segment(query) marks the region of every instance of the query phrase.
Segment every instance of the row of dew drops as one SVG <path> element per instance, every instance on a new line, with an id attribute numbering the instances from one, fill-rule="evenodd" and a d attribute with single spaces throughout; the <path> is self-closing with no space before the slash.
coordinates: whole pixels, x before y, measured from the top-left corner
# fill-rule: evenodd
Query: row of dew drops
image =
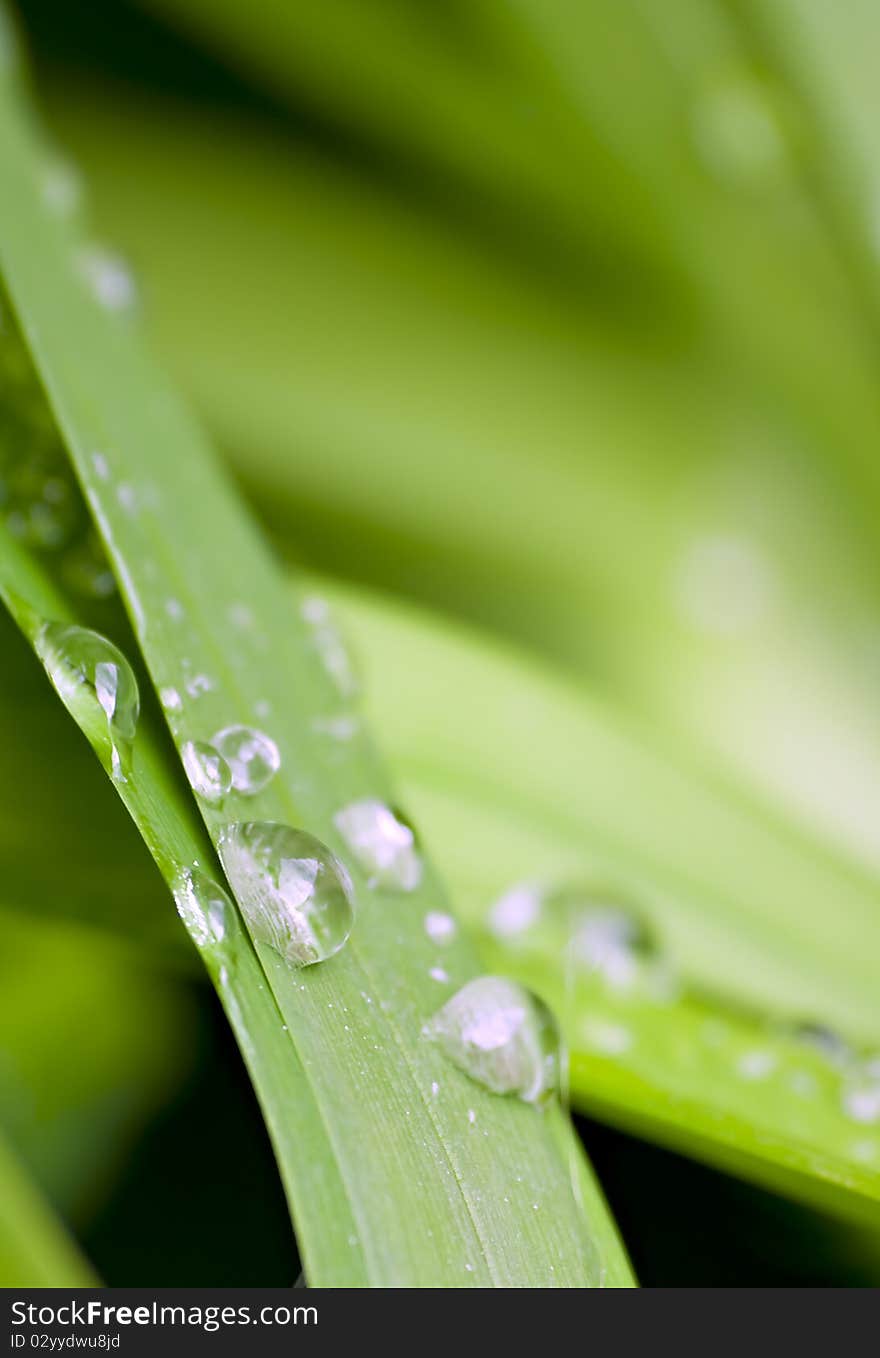
<path id="1" fill-rule="evenodd" d="M 99 600 L 115 592 L 115 580 L 70 469 L 61 438 L 5 295 L 0 292 L 0 515 L 8 531 L 29 549 L 51 556 L 65 586 Z M 311 966 L 332 957 L 346 944 L 354 924 L 354 891 L 348 871 L 332 851 L 309 833 L 275 822 L 245 821 L 230 824 L 218 843 L 223 865 L 253 936 L 272 947 L 293 967 Z M 423 1036 L 437 1043 L 462 1070 L 493 1091 L 540 1104 L 550 1098 L 559 1084 L 560 1046 L 556 1023 L 543 1004 L 520 985 L 497 977 L 481 977 L 462 987 L 424 1027 Z M 56 690 L 117 781 L 126 781 L 140 708 L 137 679 L 122 651 L 100 633 L 66 622 L 45 622 L 36 635 L 36 649 Z M 186 739 L 179 749 L 184 770 L 196 797 L 217 808 L 232 794 L 246 799 L 260 793 L 282 764 L 278 747 L 269 734 L 239 723 L 217 731 L 209 740 Z M 411 825 L 397 812 L 376 799 L 361 799 L 341 809 L 335 818 L 336 827 L 371 887 L 406 893 L 415 889 L 422 879 L 422 861 Z M 234 912 L 226 890 L 195 865 L 180 871 L 174 892 L 178 910 L 197 947 L 223 948 Z M 128 312 L 138 299 L 133 277 L 120 258 L 93 244 L 76 249 L 75 268 L 99 305 L 110 312 Z M 324 600 L 311 596 L 301 608 L 316 651 L 341 697 L 354 697 L 358 674 Z M 82 208 L 82 184 L 74 167 L 54 157 L 45 162 L 40 188 L 46 209 L 62 218 L 77 219 Z M 440 912 L 429 912 L 424 927 L 435 944 L 455 937 L 455 921 Z M 317 723 L 326 736 L 348 740 L 357 724 L 347 716 Z M 159 697 L 172 720 L 183 704 L 177 690 L 163 689 Z"/>
<path id="2" fill-rule="evenodd" d="M 305 831 L 277 822 L 236 821 L 223 831 L 218 846 L 222 863 L 253 937 L 275 949 L 293 968 L 325 962 L 345 946 L 354 925 L 354 888 L 346 867 L 326 845 Z M 493 933 L 511 947 L 531 946 L 621 993 L 635 991 L 661 1003 L 677 997 L 677 979 L 649 924 L 628 901 L 594 885 L 551 888 L 525 883 L 512 888 L 492 907 L 488 922 Z M 462 1071 L 491 1091 L 542 1105 L 561 1087 L 563 1058 L 557 1024 L 547 1007 L 518 982 L 487 975 L 463 985 L 422 1029 Z M 139 702 L 136 679 L 122 652 L 96 632 L 51 622 L 40 630 L 37 647 L 48 673 L 63 700 L 94 742 L 96 723 L 104 723 L 114 776 L 123 778 L 137 723 Z M 379 800 L 366 798 L 343 807 L 333 819 L 340 836 L 371 888 L 394 893 L 411 893 L 422 881 L 423 863 L 414 831 L 402 814 Z M 281 766 L 277 747 L 268 735 L 249 726 L 226 727 L 194 755 L 191 742 L 183 742 L 182 758 L 195 794 L 213 804 L 228 793 L 247 799 L 262 791 Z M 836 1033 L 813 1023 L 790 1025 L 780 1034 L 810 1047 L 839 1075 L 841 1111 L 849 1121 L 862 1125 L 880 1124 L 880 1054 L 858 1054 Z M 224 889 L 195 866 L 181 872 L 174 892 L 179 912 L 199 948 L 223 947 L 233 908 Z M 442 945 L 456 936 L 453 917 L 435 910 L 425 917 L 425 930 L 433 943 Z M 757 1079 L 765 1072 L 754 1051 L 739 1069 L 744 1078 Z M 626 1046 L 607 1042 L 606 1055 L 621 1055 Z"/>
<path id="3" fill-rule="evenodd" d="M 668 955 L 647 919 L 624 894 L 598 883 L 552 886 L 537 882 L 521 882 L 512 887 L 495 902 L 487 916 L 488 929 L 510 953 L 558 959 L 565 969 L 567 982 L 576 978 L 602 987 L 607 997 L 661 1004 L 676 1000 L 682 988 Z M 767 1039 L 735 1051 L 733 1073 L 742 1080 L 759 1082 L 774 1075 L 782 1050 L 811 1050 L 837 1093 L 839 1111 L 848 1122 L 864 1126 L 880 1125 L 880 1052 L 859 1051 L 837 1032 L 815 1021 L 775 1020 L 758 1024 Z M 621 1058 L 629 1051 L 634 1035 L 627 1025 L 595 1017 L 584 1009 L 583 1038 L 607 1057 Z M 715 1017 L 704 1022 L 702 1033 L 716 1063 L 727 1029 L 724 1005 L 712 1006 Z M 816 1094 L 821 1087 L 810 1070 L 793 1061 L 788 1088 L 798 1099 Z M 875 1158 L 873 1143 L 864 1143 L 861 1150 L 871 1149 L 870 1159 Z M 607 1014 L 607 1004 L 596 1011 Z M 613 1012 L 623 1012 L 615 1002 Z"/>
<path id="4" fill-rule="evenodd" d="M 354 925 L 354 888 L 346 867 L 326 845 L 305 831 L 274 821 L 237 821 L 222 832 L 217 849 L 252 936 L 273 948 L 294 968 L 324 962 L 344 948 Z M 462 986 L 424 1027 L 423 1034 L 478 1083 L 498 1094 L 515 1094 L 528 1103 L 545 1103 L 558 1088 L 560 1079 L 560 1040 L 554 1019 L 542 1002 L 516 982 L 485 975 Z M 114 644 L 97 633 L 73 624 L 44 623 L 37 637 L 37 651 L 59 696 L 110 764 L 114 777 L 126 779 L 139 713 L 138 683 L 128 661 Z M 403 893 L 417 889 L 424 868 L 414 831 L 402 814 L 376 799 L 365 798 L 343 807 L 334 818 L 337 830 L 371 888 Z M 209 742 L 184 741 L 181 759 L 195 795 L 216 806 L 229 793 L 246 799 L 259 793 L 277 773 L 281 762 L 276 742 L 256 728 L 238 725 L 221 729 Z M 174 894 L 181 917 L 199 948 L 223 947 L 234 911 L 225 889 L 194 865 L 180 872 Z M 442 944 L 455 937 L 455 921 L 443 912 L 428 912 L 424 927 L 432 942 Z"/>

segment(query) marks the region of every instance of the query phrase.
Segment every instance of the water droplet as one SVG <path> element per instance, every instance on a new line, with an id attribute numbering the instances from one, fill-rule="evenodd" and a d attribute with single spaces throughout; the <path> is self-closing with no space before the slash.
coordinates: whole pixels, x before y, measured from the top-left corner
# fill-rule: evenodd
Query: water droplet
<path id="1" fill-rule="evenodd" d="M 138 494 L 134 487 L 129 482 L 123 482 L 118 485 L 116 492 L 118 504 L 124 509 L 127 514 L 132 515 L 138 510 Z"/>
<path id="2" fill-rule="evenodd" d="M 202 947 L 221 944 L 226 937 L 234 912 L 234 908 L 225 890 L 216 882 L 196 867 L 184 869 L 180 874 L 174 886 L 174 897 L 178 912 L 197 946 Z"/>
<path id="3" fill-rule="evenodd" d="M 78 626 L 59 622 L 44 624 L 37 637 L 36 649 L 51 681 L 65 705 L 92 742 L 103 754 L 108 742 L 113 773 L 121 774 L 120 751 L 128 749 L 134 738 L 139 711 L 139 696 L 137 682 L 128 661 L 115 645 L 100 634 Z"/>
<path id="4" fill-rule="evenodd" d="M 770 1050 L 757 1049 L 743 1053 L 737 1062 L 737 1071 L 744 1079 L 756 1081 L 766 1079 L 776 1070 L 778 1063 L 777 1055 Z"/>
<path id="5" fill-rule="evenodd" d="M 330 958 L 343 947 L 350 934 L 354 920 L 352 886 L 344 867 L 327 847 L 311 835 L 282 824 L 270 822 L 246 822 L 233 825 L 221 836 L 220 856 L 247 923 L 257 939 L 268 944 L 295 966 L 305 966 Z"/>
<path id="6" fill-rule="evenodd" d="M 853 1060 L 854 1054 L 850 1044 L 839 1034 L 826 1026 L 812 1022 L 805 1022 L 796 1025 L 791 1031 L 793 1038 L 817 1051 L 832 1065 L 838 1068 L 846 1066 Z"/>
<path id="7" fill-rule="evenodd" d="M 519 883 L 511 888 L 500 897 L 491 908 L 488 919 L 489 927 L 495 936 L 502 939 L 510 939 L 532 927 L 540 916 L 542 901 L 543 889 L 541 885 L 533 883 Z"/>
<path id="8" fill-rule="evenodd" d="M 229 767 L 225 760 L 212 745 L 201 741 L 187 741 L 181 748 L 181 757 L 188 781 L 195 794 L 210 803 L 220 803 L 232 788 L 232 775 Z"/>
<path id="9" fill-rule="evenodd" d="M 214 683 L 210 676 L 202 673 L 189 676 L 185 681 L 185 686 L 188 694 L 192 697 L 197 697 L 205 693 L 212 691 L 214 687 Z"/>
<path id="10" fill-rule="evenodd" d="M 514 1094 L 529 1103 L 546 1101 L 559 1086 L 561 1057 L 558 1029 L 550 1012 L 540 1000 L 515 982 L 495 976 L 485 976 L 469 982 L 452 997 L 425 1026 L 423 1034 L 438 1045 L 458 1068 L 496 1094 Z"/>
<path id="11" fill-rule="evenodd" d="M 165 687 L 160 690 L 160 701 L 163 708 L 166 712 L 179 712 L 182 708 L 182 700 L 178 691 L 172 687 Z"/>
<path id="12" fill-rule="evenodd" d="M 844 1079 L 842 1091 L 842 1103 L 844 1112 L 851 1120 L 864 1124 L 874 1124 L 880 1121 L 880 1056 L 872 1056 L 859 1063 L 857 1067 L 850 1071 Z"/>
<path id="13" fill-rule="evenodd" d="M 445 969 L 438 967 L 432 967 L 429 972 L 430 978 L 439 983 L 448 983 L 449 977 Z"/>
<path id="14" fill-rule="evenodd" d="M 309 596 L 302 602 L 301 615 L 309 626 L 313 644 L 327 672 L 334 682 L 340 695 L 348 700 L 358 695 L 360 689 L 360 681 L 353 657 L 333 618 L 328 602 L 319 596 Z"/>
<path id="15" fill-rule="evenodd" d="M 633 1044 L 632 1032 L 626 1026 L 601 1019 L 589 1018 L 582 1024 L 581 1029 L 584 1040 L 590 1047 L 606 1056 L 621 1056 L 630 1050 Z"/>
<path id="16" fill-rule="evenodd" d="M 530 947 L 547 955 L 564 956 L 583 971 L 599 977 L 611 988 L 625 989 L 643 980 L 655 998 L 662 999 L 670 984 L 668 968 L 649 925 L 629 901 L 601 885 L 578 883 L 552 888 L 526 882 L 511 889 L 490 909 L 489 926 L 497 936 L 520 947 Z"/>
<path id="17" fill-rule="evenodd" d="M 99 450 L 92 453 L 92 465 L 96 475 L 101 480 L 106 481 L 109 477 L 109 465 L 106 457 Z"/>
<path id="18" fill-rule="evenodd" d="M 137 302 L 137 289 L 134 277 L 128 265 L 119 255 L 99 245 L 89 245 L 79 251 L 77 259 L 79 269 L 97 302 L 106 310 L 116 312 L 128 312 Z"/>
<path id="19" fill-rule="evenodd" d="M 640 916 L 627 906 L 615 904 L 597 904 L 579 906 L 571 936 L 570 949 L 574 960 L 601 974 L 608 984 L 614 987 L 626 987 L 633 984 L 643 963 L 656 957 L 658 952 L 653 936 Z"/>
<path id="20" fill-rule="evenodd" d="M 370 885 L 398 891 L 409 891 L 418 887 L 422 874 L 422 862 L 416 846 L 414 832 L 401 815 L 376 799 L 364 799 L 347 806 L 334 817 L 335 824 L 362 870 L 366 873 Z"/>
<path id="21" fill-rule="evenodd" d="M 457 936 L 457 924 L 453 917 L 446 913 L 433 911 L 427 913 L 424 919 L 425 932 L 432 942 L 439 945 L 451 942 Z"/>
<path id="22" fill-rule="evenodd" d="M 41 188 L 43 200 L 50 211 L 65 219 L 75 216 L 81 207 L 84 196 L 83 180 L 78 168 L 68 160 L 58 156 L 54 156 L 44 164 L 41 176 Z"/>
<path id="23" fill-rule="evenodd" d="M 353 739 L 360 729 L 361 724 L 359 719 L 355 716 L 349 715 L 343 715 L 332 717 L 319 717 L 312 720 L 312 728 L 317 734 L 326 736 L 336 741 L 344 742 Z"/>
<path id="24" fill-rule="evenodd" d="M 179 621 L 183 619 L 185 611 L 180 601 L 175 598 L 167 598 L 165 605 L 165 610 L 168 617 L 175 621 Z"/>
<path id="25" fill-rule="evenodd" d="M 281 759 L 277 745 L 268 735 L 254 728 L 243 725 L 233 725 L 220 730 L 212 737 L 211 744 L 223 757 L 230 768 L 233 788 L 243 796 L 256 795 L 265 787 L 280 767 Z"/>

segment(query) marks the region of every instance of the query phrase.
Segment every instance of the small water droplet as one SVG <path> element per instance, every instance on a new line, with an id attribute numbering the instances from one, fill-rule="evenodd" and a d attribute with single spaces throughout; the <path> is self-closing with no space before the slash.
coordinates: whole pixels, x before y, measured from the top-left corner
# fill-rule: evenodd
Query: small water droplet
<path id="1" fill-rule="evenodd" d="M 424 919 L 424 928 L 427 935 L 435 944 L 442 945 L 450 942 L 457 936 L 457 925 L 455 919 L 450 915 L 443 912 L 432 911 L 427 913 Z"/>
<path id="2" fill-rule="evenodd" d="M 737 1071 L 744 1079 L 756 1081 L 766 1079 L 777 1069 L 778 1059 L 774 1052 L 762 1049 L 757 1049 L 743 1053 L 737 1061 Z"/>
<path id="3" fill-rule="evenodd" d="M 167 598 L 165 605 L 165 610 L 168 617 L 175 621 L 179 621 L 183 619 L 185 611 L 180 601 L 175 598 Z"/>
<path id="4" fill-rule="evenodd" d="M 430 977 L 436 982 L 445 984 L 449 982 L 449 976 L 445 969 L 441 967 L 432 967 L 429 972 Z"/>
<path id="5" fill-rule="evenodd" d="M 60 217 L 67 218 L 75 216 L 81 208 L 84 196 L 83 180 L 78 168 L 71 162 L 60 156 L 52 156 L 43 166 L 41 177 L 41 190 L 44 203 L 54 213 Z"/>
<path id="6" fill-rule="evenodd" d="M 166 712 L 179 712 L 182 708 L 182 700 L 178 691 L 172 687 L 165 687 L 160 690 L 160 701 L 163 708 Z"/>
<path id="7" fill-rule="evenodd" d="M 101 480 L 106 481 L 109 477 L 109 465 L 106 456 L 97 450 L 92 455 L 92 465 L 96 475 Z"/>
<path id="8" fill-rule="evenodd" d="M 844 1112 L 851 1120 L 864 1124 L 874 1124 L 880 1121 L 880 1056 L 872 1056 L 863 1060 L 845 1076 L 842 1091 L 842 1104 Z"/>
<path id="9" fill-rule="evenodd" d="M 211 743 L 222 756 L 230 768 L 233 788 L 243 796 L 253 796 L 260 792 L 280 768 L 281 760 L 277 745 L 268 735 L 254 728 L 243 725 L 233 725 L 218 731 L 212 738 Z"/>
<path id="10" fill-rule="evenodd" d="M 622 1056 L 632 1048 L 633 1038 L 631 1031 L 624 1025 L 601 1019 L 588 1018 L 582 1025 L 581 1029 L 584 1040 L 588 1045 L 605 1056 Z"/>
<path id="11" fill-rule="evenodd" d="M 311 724 L 312 728 L 317 734 L 326 736 L 336 741 L 343 742 L 352 740 L 359 731 L 361 725 L 360 721 L 356 716 L 348 715 L 314 718 Z"/>
<path id="12" fill-rule="evenodd" d="M 174 897 L 178 912 L 193 940 L 200 947 L 220 945 L 226 937 L 234 912 L 234 908 L 225 890 L 216 882 L 196 867 L 183 869 L 174 885 Z"/>
<path id="13" fill-rule="evenodd" d="M 119 255 L 99 245 L 93 244 L 80 249 L 77 259 L 78 266 L 96 301 L 106 310 L 114 312 L 126 312 L 132 309 L 138 301 L 136 284 L 130 268 Z"/>
<path id="14" fill-rule="evenodd" d="M 309 626 L 313 644 L 327 672 L 334 682 L 340 695 L 348 700 L 358 695 L 360 688 L 360 681 L 352 654 L 334 620 L 328 602 L 321 597 L 312 595 L 302 600 L 301 615 Z"/>
<path id="15" fill-rule="evenodd" d="M 293 965 L 304 966 L 325 960 L 340 950 L 348 939 L 354 922 L 352 887 L 346 871 L 332 852 L 315 837 L 286 825 L 272 822 L 245 822 L 232 825 L 222 836 L 219 848 L 221 859 L 245 918 L 255 937 L 271 946 Z"/>
<path id="16" fill-rule="evenodd" d="M 134 738 L 139 712 L 139 696 L 137 682 L 131 667 L 122 652 L 105 637 L 76 625 L 57 622 L 45 624 L 39 631 L 36 641 L 36 649 L 52 683 L 65 705 L 92 742 L 103 754 L 108 741 L 113 773 L 120 774 L 120 752 L 128 749 Z"/>
<path id="17" fill-rule="evenodd" d="M 211 804 L 219 803 L 230 792 L 232 785 L 232 775 L 229 767 L 225 760 L 213 746 L 206 742 L 198 741 L 186 741 L 181 748 L 181 757 L 188 781 L 195 794 Z"/>
<path id="18" fill-rule="evenodd" d="M 437 1043 L 458 1068 L 496 1094 L 514 1094 L 529 1103 L 545 1102 L 559 1087 L 561 1058 L 559 1033 L 552 1015 L 543 1003 L 519 984 L 501 977 L 485 976 L 469 982 L 452 997 L 424 1027 L 423 1032 L 427 1038 Z"/>
<path id="19" fill-rule="evenodd" d="M 422 860 L 416 847 L 414 832 L 401 815 L 376 799 L 365 799 L 350 804 L 334 816 L 334 822 L 359 865 L 366 874 L 370 885 L 398 891 L 410 891 L 418 887 L 422 874 Z"/>
<path id="20" fill-rule="evenodd" d="M 127 482 L 123 482 L 118 485 L 116 492 L 118 502 L 120 506 L 127 514 L 132 515 L 138 510 L 138 496 L 134 486 Z"/>
<path id="21" fill-rule="evenodd" d="M 496 937 L 503 939 L 509 939 L 526 931 L 533 926 L 539 917 L 542 904 L 543 886 L 533 883 L 519 883 L 512 887 L 499 898 L 491 908 L 488 919 L 489 928 Z"/>
<path id="22" fill-rule="evenodd" d="M 188 694 L 192 697 L 197 697 L 214 689 L 214 683 L 210 676 L 202 673 L 189 676 L 185 681 L 185 686 Z"/>

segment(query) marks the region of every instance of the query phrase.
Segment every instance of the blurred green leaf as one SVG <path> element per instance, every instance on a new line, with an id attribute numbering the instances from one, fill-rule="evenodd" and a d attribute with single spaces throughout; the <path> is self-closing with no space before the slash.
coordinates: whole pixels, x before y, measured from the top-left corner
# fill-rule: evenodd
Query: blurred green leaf
<path id="1" fill-rule="evenodd" d="M 0 1282 L 4 1288 L 63 1287 L 89 1287 L 97 1285 L 97 1279 L 35 1190 L 7 1147 L 0 1141 Z"/>

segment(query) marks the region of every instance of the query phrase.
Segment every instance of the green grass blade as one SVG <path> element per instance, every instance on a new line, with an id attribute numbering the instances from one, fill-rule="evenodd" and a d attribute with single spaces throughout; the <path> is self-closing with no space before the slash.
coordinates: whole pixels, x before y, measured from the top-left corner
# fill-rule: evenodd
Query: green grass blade
<path id="1" fill-rule="evenodd" d="M 543 1117 L 522 1103 L 495 1098 L 457 1072 L 419 1034 L 449 989 L 430 975 L 438 958 L 423 926 L 424 912 L 443 903 L 443 889 L 429 868 L 424 885 L 403 901 L 367 891 L 363 876 L 354 874 L 360 913 L 351 942 L 330 962 L 296 973 L 271 949 L 257 942 L 259 961 L 309 1086 L 301 1106 L 288 1107 L 286 1166 L 294 1195 L 316 1202 L 326 1181 L 332 1202 L 312 1217 L 294 1203 L 308 1276 L 319 1285 L 363 1277 L 374 1285 L 587 1286 L 629 1282 L 629 1267 L 584 1167 L 575 1172 L 590 1191 L 585 1215 L 570 1182 L 576 1153 L 558 1108 Z M 202 738 L 212 730 L 266 713 L 282 757 L 281 771 L 243 811 L 247 817 L 306 824 L 345 858 L 332 816 L 343 804 L 365 794 L 387 796 L 384 777 L 365 737 L 330 759 L 326 740 L 309 721 L 332 715 L 338 702 L 305 623 L 292 614 L 286 583 L 214 465 L 195 427 L 158 378 L 125 325 L 98 308 L 75 273 L 72 236 L 45 210 L 36 185 L 35 145 L 27 122 L 11 99 L 0 94 L 0 183 L 12 208 L 0 225 L 0 262 L 27 343 L 106 546 L 154 683 L 184 695 L 174 736 Z M 146 732 L 135 739 L 132 771 L 120 788 L 155 855 L 178 868 L 193 860 L 198 842 L 168 795 Z M 64 616 L 61 600 L 8 543 L 4 567 L 9 601 L 30 635 L 41 618 Z M 443 953 L 451 984 L 474 975 L 477 961 L 461 939 Z M 229 822 L 207 807 L 203 815 L 215 842 Z M 247 1053 L 250 1024 L 247 1014 L 237 1030 Z M 255 976 L 246 987 L 256 1007 L 262 1005 Z"/>
<path id="2" fill-rule="evenodd" d="M 236 917 L 229 918 L 229 950 L 235 965 L 222 966 L 211 948 L 200 949 L 247 1064 L 269 1128 L 294 1219 L 304 1236 L 303 1253 L 317 1281 L 328 1275 L 350 1286 L 364 1285 L 365 1276 L 356 1254 L 342 1249 L 334 1231 L 353 1230 L 346 1195 L 334 1172 L 334 1166 L 309 1157 L 323 1144 L 323 1125 L 312 1099 L 310 1086 L 256 957 Z M 131 778 L 115 786 L 172 890 L 182 869 L 201 862 L 210 872 L 211 852 L 191 803 L 170 770 L 164 738 L 143 714 L 134 751 Z M 89 624 L 89 615 L 75 612 L 40 561 L 24 550 L 0 527 L 0 593 L 28 640 L 36 644 L 42 618 Z M 125 905 L 117 882 L 116 912 Z M 334 1222 L 334 1230 L 327 1230 L 327 1220 Z"/>
<path id="3" fill-rule="evenodd" d="M 0 1286 L 7 1288 L 86 1288 L 99 1286 L 98 1280 L 26 1174 L 5 1142 L 0 1137 Z"/>

